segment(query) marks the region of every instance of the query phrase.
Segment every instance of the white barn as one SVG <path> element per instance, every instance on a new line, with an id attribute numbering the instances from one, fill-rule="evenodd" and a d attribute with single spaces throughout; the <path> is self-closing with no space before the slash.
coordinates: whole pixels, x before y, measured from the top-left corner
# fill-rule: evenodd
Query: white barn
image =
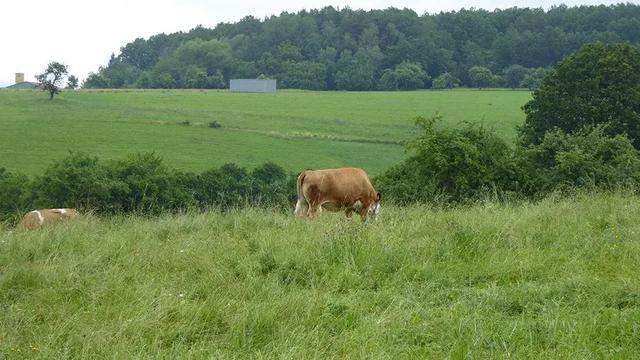
<path id="1" fill-rule="evenodd" d="M 266 93 L 275 93 L 277 86 L 275 79 L 267 79 L 263 80 L 259 79 L 230 79 L 230 91 L 235 92 L 243 92 Z"/>

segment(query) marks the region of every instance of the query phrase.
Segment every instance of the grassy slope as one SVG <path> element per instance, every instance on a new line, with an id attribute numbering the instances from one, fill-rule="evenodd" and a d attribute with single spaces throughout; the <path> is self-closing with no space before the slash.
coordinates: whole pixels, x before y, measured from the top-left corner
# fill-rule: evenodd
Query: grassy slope
<path id="1" fill-rule="evenodd" d="M 380 221 L 368 227 L 332 214 L 312 222 L 298 221 L 286 215 L 250 210 L 225 215 L 213 214 L 167 217 L 148 220 L 137 218 L 87 219 L 75 224 L 30 233 L 0 232 L 0 356 L 58 358 L 65 356 L 116 358 L 237 357 L 334 358 L 499 357 L 579 358 L 608 357 L 629 358 L 640 353 L 640 238 L 640 197 L 621 195 L 601 195 L 515 206 L 489 204 L 450 210 L 435 210 L 427 208 L 384 209 Z"/>
<path id="2" fill-rule="evenodd" d="M 65 155 L 69 149 L 79 150 L 107 158 L 120 158 L 132 152 L 157 151 L 172 166 L 185 170 L 203 170 L 231 161 L 250 168 L 271 160 L 293 171 L 308 168 L 347 166 L 361 166 L 375 174 L 382 171 L 403 158 L 403 149 L 397 143 L 410 137 L 415 115 L 430 116 L 438 110 L 445 116 L 446 125 L 467 121 L 481 121 L 508 138 L 513 138 L 514 127 L 524 119 L 520 107 L 529 99 L 530 93 L 522 91 L 476 91 L 472 90 L 407 92 L 319 92 L 285 91 L 274 94 L 236 94 L 227 92 L 178 90 L 174 91 L 139 91 L 65 92 L 51 103 L 43 93 L 28 91 L 0 91 L 0 166 L 31 173 L 38 173 L 52 161 Z M 218 121 L 224 127 L 212 130 L 206 126 L 210 121 Z M 192 126 L 177 125 L 188 120 Z"/>

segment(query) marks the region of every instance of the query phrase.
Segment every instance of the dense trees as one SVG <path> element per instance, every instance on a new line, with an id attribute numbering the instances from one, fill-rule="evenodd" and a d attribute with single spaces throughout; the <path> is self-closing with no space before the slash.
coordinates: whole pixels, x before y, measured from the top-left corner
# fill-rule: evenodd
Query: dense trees
<path id="1" fill-rule="evenodd" d="M 525 144 L 536 144 L 541 142 L 546 132 L 557 127 L 568 134 L 589 125 L 605 124 L 605 132 L 611 135 L 626 134 L 636 148 L 640 148 L 640 50 L 628 44 L 605 45 L 601 43 L 596 43 L 585 46 L 579 51 L 560 62 L 548 76 L 544 78 L 540 87 L 534 94 L 533 99 L 525 105 L 526 120 L 520 131 L 521 141 Z"/>
<path id="2" fill-rule="evenodd" d="M 471 74 L 482 75 L 482 86 L 537 87 L 545 69 L 588 42 L 600 41 L 607 43 L 625 41 L 640 42 L 640 6 L 631 4 L 607 6 L 554 7 L 549 10 L 518 8 L 491 11 L 467 10 L 420 16 L 410 9 L 362 10 L 326 8 L 295 13 L 284 13 L 261 20 L 248 16 L 234 24 L 222 23 L 212 29 L 198 27 L 186 33 L 159 34 L 146 39 L 137 39 L 125 45 L 118 56 L 112 56 L 108 64 L 87 78 L 84 87 L 219 87 L 233 77 L 257 77 L 262 74 L 277 79 L 281 87 L 313 89 L 369 90 L 378 89 L 407 89 L 429 87 L 432 80 L 448 72 L 444 88 L 452 86 L 453 79 L 459 79 L 461 86 L 479 86 Z M 486 72 L 476 73 L 469 70 L 475 67 L 488 69 L 491 75 L 489 81 Z"/>

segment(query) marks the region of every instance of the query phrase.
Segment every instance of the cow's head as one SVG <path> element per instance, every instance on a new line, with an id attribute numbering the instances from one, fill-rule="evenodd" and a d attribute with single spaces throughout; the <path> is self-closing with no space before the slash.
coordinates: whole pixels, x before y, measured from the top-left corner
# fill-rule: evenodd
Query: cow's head
<path id="1" fill-rule="evenodd" d="M 368 212 L 368 218 L 372 220 L 375 220 L 380 210 L 380 206 L 381 194 L 378 192 L 376 195 L 376 201 L 372 203 L 369 207 Z"/>

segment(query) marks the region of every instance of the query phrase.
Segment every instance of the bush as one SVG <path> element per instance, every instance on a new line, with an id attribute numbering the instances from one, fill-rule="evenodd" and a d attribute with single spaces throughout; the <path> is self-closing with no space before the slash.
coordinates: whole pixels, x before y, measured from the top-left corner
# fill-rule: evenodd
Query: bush
<path id="1" fill-rule="evenodd" d="M 219 128 L 221 127 L 221 123 L 220 125 L 217 121 L 211 121 L 213 122 L 209 122 L 208 125 L 209 128 Z"/>
<path id="2" fill-rule="evenodd" d="M 586 128 L 573 134 L 567 134 L 558 129 L 547 132 L 540 144 L 519 149 L 518 162 L 523 175 L 523 190 L 526 194 L 539 196 L 556 191 L 566 191 L 579 188 L 611 190 L 621 187 L 637 187 L 640 183 L 640 155 L 625 135 L 607 136 L 603 125 L 592 128 Z"/>
<path id="3" fill-rule="evenodd" d="M 50 166 L 43 175 L 36 178 L 31 189 L 32 203 L 39 208 L 49 208 L 70 207 L 93 210 L 99 213 L 134 212 L 145 213 L 159 213 L 163 211 L 174 211 L 192 206 L 195 202 L 189 187 L 188 175 L 168 170 L 156 154 L 139 154 L 120 161 L 115 161 L 105 164 L 99 163 L 98 158 L 74 152 L 66 158 Z"/>
<path id="4" fill-rule="evenodd" d="M 16 174 L 9 172 L 4 168 L 0 168 L 0 221 L 8 221 L 16 219 L 18 215 L 28 207 L 27 194 L 28 194 L 26 185 L 28 181 L 27 177 L 21 174 Z"/>
<path id="5" fill-rule="evenodd" d="M 248 174 L 246 170 L 234 164 L 225 164 L 220 168 L 206 171 L 199 175 L 197 179 L 195 189 L 196 199 L 201 209 L 205 209 L 215 207 L 225 210 L 231 208 L 244 206 L 248 204 L 247 198 L 250 192 L 251 186 L 251 182 Z"/>
<path id="6" fill-rule="evenodd" d="M 36 177 L 30 190 L 31 203 L 37 208 L 50 208 L 73 207 L 88 209 L 98 209 L 109 212 L 119 210 L 112 195 L 113 189 L 121 186 L 118 182 L 111 178 L 106 167 L 99 163 L 98 158 L 79 153 L 70 153 L 70 155 L 60 161 L 54 163 L 46 169 L 43 175 Z"/>
<path id="7" fill-rule="evenodd" d="M 504 69 L 504 81 L 506 86 L 510 88 L 514 89 L 520 86 L 525 77 L 527 73 L 527 69 L 521 65 L 515 64 Z"/>
<path id="8" fill-rule="evenodd" d="M 442 118 L 437 115 L 431 119 L 417 118 L 416 123 L 420 131 L 418 138 L 408 144 L 407 148 L 414 155 L 391 169 L 375 180 L 379 190 L 387 198 L 402 204 L 417 202 L 445 201 L 450 202 L 458 202 L 483 196 L 489 193 L 506 193 L 517 183 L 518 176 L 511 150 L 503 140 L 494 133 L 476 125 L 468 124 L 460 129 L 438 129 L 435 124 Z"/>
<path id="9" fill-rule="evenodd" d="M 211 169 L 200 174 L 184 173 L 167 168 L 160 157 L 152 153 L 134 155 L 122 160 L 102 163 L 95 157 L 80 153 L 70 153 L 67 157 L 49 166 L 42 175 L 30 182 L 26 176 L 10 173 L 0 167 L 0 221 L 8 220 L 33 208 L 52 208 L 71 207 L 103 213 L 125 213 L 156 214 L 167 211 L 174 212 L 197 207 L 204 210 L 211 208 L 226 210 L 249 205 L 274 208 L 289 208 L 295 199 L 295 176 L 288 174 L 276 164 L 268 163 L 249 171 L 234 164 L 227 164 L 217 169 Z"/>
<path id="10" fill-rule="evenodd" d="M 108 166 L 109 177 L 112 181 L 111 194 L 112 203 L 119 211 L 157 214 L 163 211 L 169 211 L 182 210 L 195 205 L 195 199 L 189 187 L 191 182 L 185 174 L 170 170 L 162 163 L 162 159 L 153 153 L 145 153 L 131 156 L 124 160 L 112 162 Z"/>
<path id="11" fill-rule="evenodd" d="M 533 99 L 524 106 L 526 117 L 524 125 L 519 129 L 520 141 L 524 144 L 539 144 L 547 131 L 557 128 L 569 133 L 576 131 L 587 125 L 610 124 L 604 129 L 608 135 L 626 134 L 636 148 L 640 148 L 640 50 L 628 44 L 604 45 L 600 43 L 585 46 L 575 54 L 564 59 L 545 77 L 539 89 L 534 92 Z"/>
<path id="12" fill-rule="evenodd" d="M 428 76 L 419 63 L 415 63 L 404 61 L 396 66 L 394 69 L 386 69 L 380 78 L 378 86 L 379 90 L 414 90 L 425 87 L 425 83 L 430 80 Z"/>
<path id="13" fill-rule="evenodd" d="M 292 201 L 291 197 L 296 195 L 295 187 L 295 176 L 290 176 L 279 166 L 273 163 L 267 163 L 255 169 L 251 172 L 252 184 L 252 205 L 256 206 L 277 207 L 288 207 Z"/>
<path id="14" fill-rule="evenodd" d="M 527 73 L 519 86 L 526 88 L 530 90 L 535 90 L 539 88 L 542 81 L 549 71 L 545 68 L 540 67 L 540 68 L 529 69 Z"/>
<path id="15" fill-rule="evenodd" d="M 472 81 L 473 87 L 480 88 L 480 89 L 492 86 L 497 80 L 493 74 L 492 74 L 491 70 L 485 67 L 479 66 L 472 66 L 468 71 L 469 77 Z"/>
<path id="16" fill-rule="evenodd" d="M 459 84 L 459 80 L 454 77 L 454 76 L 447 72 L 445 72 L 434 79 L 432 83 L 432 88 L 435 89 L 451 89 L 458 86 Z"/>

